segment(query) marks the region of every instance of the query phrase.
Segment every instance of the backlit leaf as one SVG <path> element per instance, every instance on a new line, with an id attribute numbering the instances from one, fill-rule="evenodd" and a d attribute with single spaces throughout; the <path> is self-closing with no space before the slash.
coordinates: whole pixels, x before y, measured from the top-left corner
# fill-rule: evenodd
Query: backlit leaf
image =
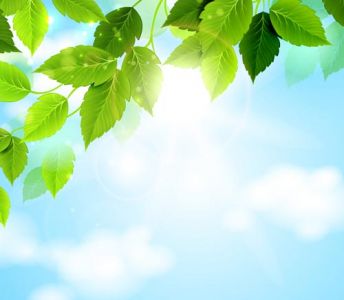
<path id="1" fill-rule="evenodd" d="M 159 97 L 163 77 L 162 72 L 159 66 L 160 61 L 156 54 L 147 48 L 143 47 L 134 47 L 131 52 L 127 54 L 123 63 L 123 71 L 129 80 L 131 88 L 131 95 L 138 104 L 150 113 L 152 113 L 154 105 Z"/>
<path id="2" fill-rule="evenodd" d="M 117 71 L 111 80 L 99 86 L 91 86 L 85 96 L 85 98 L 81 108 L 81 127 L 84 140 L 86 147 L 94 140 L 99 137 L 100 137 L 114 126 L 116 122 L 121 119 L 126 106 L 126 99 L 130 99 L 130 85 L 128 80 L 121 71 Z"/>
<path id="3" fill-rule="evenodd" d="M 330 41 L 332 46 L 328 46 L 320 48 L 320 61 L 324 76 L 326 79 L 330 75 L 339 71 L 344 68 L 344 27 L 335 22 L 334 22 L 326 30 Z"/>
<path id="4" fill-rule="evenodd" d="M 61 129 L 65 122 L 67 118 L 68 112 L 68 102 L 66 98 L 58 94 L 52 94 L 46 94 L 38 98 L 38 102 L 34 103 L 30 108 L 26 117 L 24 128 L 25 138 L 26 141 L 34 141 L 51 136 Z"/>
<path id="5" fill-rule="evenodd" d="M 110 53 L 98 48 L 90 46 L 77 46 L 64 49 L 58 54 L 51 57 L 40 67 L 35 71 L 41 73 L 42 73 L 55 80 L 61 83 L 69 85 L 70 84 L 76 87 L 83 86 L 87 86 L 94 83 L 97 85 L 101 84 L 108 80 L 112 77 L 116 70 L 117 63 L 115 58 Z"/>
<path id="6" fill-rule="evenodd" d="M 10 199 L 6 191 L 1 187 L 0 188 L 0 223 L 4 226 L 6 225 L 9 215 L 11 206 Z"/>
<path id="7" fill-rule="evenodd" d="M 4 151 L 0 153 L 0 167 L 2 168 L 5 175 L 9 181 L 13 184 L 15 180 L 16 180 L 23 171 L 27 163 L 27 157 L 28 149 L 25 143 L 20 139 L 16 137 L 12 137 L 11 145 Z"/>
<path id="8" fill-rule="evenodd" d="M 2 10 L 3 11 L 5 15 L 12 15 L 16 13 L 16 12 L 24 7 L 27 2 L 27 0 L 0 0 L 0 10 Z"/>
<path id="9" fill-rule="evenodd" d="M 78 22 L 95 22 L 106 19 L 105 18 L 101 10 L 96 1 L 92 0 L 53 0 L 54 5 L 59 11 L 62 15 L 67 16 L 74 20 Z"/>
<path id="10" fill-rule="evenodd" d="M 35 52 L 42 42 L 48 30 L 48 13 L 46 8 L 41 0 L 27 0 L 25 6 L 20 10 L 16 14 L 13 21 L 14 23 L 14 28 L 18 36 L 23 43 L 25 45 L 29 48 L 32 54 Z"/>
<path id="11" fill-rule="evenodd" d="M 270 8 L 270 15 L 272 23 L 277 33 L 285 40 L 295 45 L 316 46 L 329 44 L 326 38 L 325 33 L 320 20 L 312 9 L 302 3 L 298 0 L 279 0 Z"/>
<path id="12" fill-rule="evenodd" d="M 20 100 L 26 97 L 29 93 L 31 88 L 29 80 L 26 76 L 20 69 L 13 65 L 0 61 L 0 102 L 12 102 Z"/>
<path id="13" fill-rule="evenodd" d="M 44 182 L 42 175 L 42 169 L 43 168 L 39 167 L 30 171 L 26 177 L 24 181 L 23 192 L 23 197 L 24 201 L 25 201 L 37 198 L 44 194 L 47 190 L 47 188 Z"/>
<path id="14" fill-rule="evenodd" d="M 205 10 L 202 12 L 201 17 L 200 31 L 202 39 L 202 44 L 205 50 L 209 48 L 214 42 L 221 43 L 228 45 L 234 45 L 239 42 L 248 29 L 252 19 L 253 9 L 252 0 L 216 0 L 206 6 Z"/>
<path id="15" fill-rule="evenodd" d="M 74 166 L 75 156 L 72 149 L 68 146 L 65 145 L 56 147 L 46 155 L 43 161 L 42 168 L 42 175 L 46 186 L 53 196 L 55 197 L 58 192 L 62 189 L 72 176 L 74 170 Z"/>
<path id="16" fill-rule="evenodd" d="M 234 80 L 238 67 L 238 63 L 236 55 L 234 50 L 232 46 L 226 46 L 221 43 L 217 43 L 212 46 L 209 49 L 202 57 L 202 62 L 201 66 L 202 76 L 206 86 L 213 100 L 214 99 L 224 92 L 230 83 Z"/>
<path id="17" fill-rule="evenodd" d="M 7 149 L 9 146 L 12 140 L 11 134 L 5 130 L 4 129 L 0 128 L 0 152 L 1 152 Z"/>
<path id="18" fill-rule="evenodd" d="M 197 34 L 184 40 L 181 45 L 176 48 L 169 57 L 166 62 L 168 64 L 183 68 L 195 68 L 200 66 L 202 54 L 202 46 L 199 38 Z"/>

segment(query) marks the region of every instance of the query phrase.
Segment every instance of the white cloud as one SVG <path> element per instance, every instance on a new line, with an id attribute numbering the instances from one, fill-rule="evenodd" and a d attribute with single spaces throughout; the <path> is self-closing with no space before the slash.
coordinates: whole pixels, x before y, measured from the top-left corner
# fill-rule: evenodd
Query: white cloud
<path id="1" fill-rule="evenodd" d="M 105 293 L 121 292 L 145 279 L 165 272 L 171 267 L 172 259 L 168 251 L 164 248 L 152 245 L 150 233 L 146 229 L 138 228 L 129 231 L 122 235 L 115 235 L 109 232 L 97 232 L 87 237 L 85 241 L 77 245 L 69 244 L 56 244 L 51 247 L 48 256 L 52 263 L 56 265 L 62 277 L 68 282 L 70 282 L 75 286 L 84 291 L 98 294 Z"/>
<path id="2" fill-rule="evenodd" d="M 135 288 L 146 280 L 169 270 L 173 263 L 172 256 L 168 250 L 152 243 L 151 233 L 146 228 L 135 228 L 118 235 L 108 231 L 98 231 L 91 233 L 80 243 L 72 243 L 65 241 L 46 244 L 38 242 L 35 235 L 30 222 L 13 214 L 7 228 L 0 231 L 0 265 L 9 265 L 20 264 L 24 265 L 33 264 L 51 269 L 59 274 L 66 286 L 75 288 L 82 293 L 101 295 L 126 292 L 130 288 Z M 33 294 L 32 299 L 58 300 L 70 299 L 59 289 L 48 287 L 38 290 Z"/>
<path id="3" fill-rule="evenodd" d="M 54 286 L 50 285 L 46 285 L 48 286 L 43 286 L 38 288 L 38 289 L 33 291 L 29 298 L 29 300 L 68 300 L 72 299 L 72 297 L 70 291 L 63 287 Z"/>
<path id="4" fill-rule="evenodd" d="M 299 167 L 289 166 L 286 166 L 273 169 L 261 178 L 248 185 L 243 193 L 244 207 L 237 212 L 234 209 L 225 219 L 225 223 L 230 230 L 242 229 L 245 230 L 252 226 L 256 218 L 262 216 L 270 221 L 293 231 L 300 236 L 307 239 L 317 239 L 323 237 L 331 231 L 342 227 L 344 222 L 344 183 L 342 175 L 337 169 L 328 167 L 323 168 L 313 171 L 308 171 Z"/>

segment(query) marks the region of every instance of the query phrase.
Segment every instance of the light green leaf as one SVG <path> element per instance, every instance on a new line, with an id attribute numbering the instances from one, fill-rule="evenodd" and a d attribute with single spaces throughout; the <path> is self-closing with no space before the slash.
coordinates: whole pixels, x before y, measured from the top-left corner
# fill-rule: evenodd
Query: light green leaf
<path id="1" fill-rule="evenodd" d="M 152 114 L 153 108 L 159 96 L 163 79 L 162 72 L 159 66 L 160 61 L 154 52 L 144 47 L 134 47 L 126 56 L 123 63 L 123 71 L 129 80 L 131 88 L 131 95 L 138 104 Z"/>
<path id="2" fill-rule="evenodd" d="M 181 29 L 185 29 L 195 31 L 197 32 L 200 21 L 200 15 L 203 10 L 207 4 L 214 0 L 178 0 L 175 4 L 170 13 L 164 25 L 165 26 L 175 26 Z"/>
<path id="3" fill-rule="evenodd" d="M 5 130 L 1 128 L 0 129 L 0 152 L 4 151 L 5 150 L 10 146 L 12 139 L 11 134 Z"/>
<path id="4" fill-rule="evenodd" d="M 234 80 L 238 67 L 238 63 L 236 55 L 234 50 L 232 46 L 226 46 L 221 43 L 216 43 L 210 47 L 208 51 L 203 55 L 201 67 L 202 75 L 205 84 L 213 100 L 214 99 L 224 92 L 227 88 L 230 83 Z"/>
<path id="5" fill-rule="evenodd" d="M 320 48 L 320 61 L 324 76 L 326 78 L 332 74 L 338 72 L 344 68 L 344 27 L 335 22 L 327 28 L 327 32 L 329 39 L 331 43 L 331 46 L 323 47 Z"/>
<path id="6" fill-rule="evenodd" d="M 169 57 L 166 62 L 168 64 L 183 68 L 195 68 L 200 66 L 202 54 L 202 46 L 198 34 L 196 34 L 190 37 L 189 37 L 183 41 L 181 45 L 176 48 Z"/>
<path id="7" fill-rule="evenodd" d="M 62 128 L 67 118 L 68 112 L 68 102 L 66 98 L 58 94 L 52 93 L 50 94 L 46 94 L 38 98 L 38 102 L 34 103 L 30 108 L 26 117 L 24 126 L 25 140 L 28 141 L 34 141 L 49 137 L 53 135 Z"/>
<path id="8" fill-rule="evenodd" d="M 0 0 L 0 10 L 2 10 L 3 11 L 5 15 L 12 15 L 16 13 L 16 12 L 24 7 L 27 1 L 28 0 Z"/>
<path id="9" fill-rule="evenodd" d="M 253 9 L 252 0 L 216 0 L 207 5 L 201 16 L 200 32 L 201 34 L 202 44 L 205 50 L 209 48 L 214 42 L 220 42 L 226 45 L 235 45 L 240 41 L 248 29 L 252 19 Z"/>
<path id="10" fill-rule="evenodd" d="M 325 8 L 322 0 L 302 0 L 302 3 L 312 8 L 321 19 L 322 17 L 322 19 L 328 16 L 328 14 Z"/>
<path id="11" fill-rule="evenodd" d="M 46 8 L 41 0 L 27 0 L 27 2 L 23 8 L 17 12 L 13 20 L 15 29 L 19 38 L 30 50 L 33 55 L 42 42 L 48 30 L 48 13 Z"/>
<path id="12" fill-rule="evenodd" d="M 9 216 L 11 205 L 10 200 L 8 195 L 6 191 L 1 187 L 0 188 L 0 222 L 4 227 L 6 224 Z"/>
<path id="13" fill-rule="evenodd" d="M 100 8 L 97 3 L 93 0 L 53 0 L 54 5 L 59 11 L 62 15 L 67 16 L 74 20 L 78 22 L 95 22 L 106 19 L 105 18 Z"/>
<path id="14" fill-rule="evenodd" d="M 11 145 L 4 151 L 0 153 L 0 167 L 2 168 L 5 175 L 12 185 L 14 182 L 24 170 L 27 163 L 27 157 L 28 149 L 26 145 L 23 141 L 16 137 L 12 137 Z"/>
<path id="15" fill-rule="evenodd" d="M 43 168 L 39 167 L 30 171 L 26 177 L 24 181 L 23 192 L 23 197 L 24 201 L 25 201 L 37 198 L 44 194 L 47 190 L 47 188 L 44 182 L 42 175 L 42 169 Z"/>
<path id="16" fill-rule="evenodd" d="M 288 52 L 285 63 L 285 74 L 287 82 L 289 86 L 293 85 L 304 80 L 313 74 L 319 62 L 319 57 L 317 48 L 303 46 L 301 47 L 292 47 Z"/>
<path id="17" fill-rule="evenodd" d="M 81 110 L 81 124 L 82 132 L 86 148 L 92 141 L 101 136 L 113 127 L 117 121 L 121 119 L 126 106 L 126 99 L 130 99 L 130 85 L 128 80 L 121 71 L 117 71 L 111 80 L 99 86 L 91 86 L 85 96 L 84 102 L 82 103 Z"/>
<path id="18" fill-rule="evenodd" d="M 298 0 L 279 0 L 270 8 L 270 15 L 272 23 L 277 33 L 285 40 L 295 45 L 316 46 L 329 44 L 326 38 L 325 33 L 320 20 L 312 9 L 302 3 Z"/>
<path id="19" fill-rule="evenodd" d="M 106 17 L 107 21 L 102 21 L 97 28 L 95 33 L 95 37 L 94 46 L 106 50 L 111 53 L 116 57 L 120 57 L 127 50 L 134 45 L 136 39 L 140 39 L 142 32 L 142 21 L 140 16 L 137 12 L 133 7 L 123 7 L 109 13 Z"/>
<path id="20" fill-rule="evenodd" d="M 19 52 L 19 51 L 15 46 L 13 40 L 13 35 L 10 29 L 9 23 L 5 17 L 0 14 L 0 53 L 11 52 Z"/>
<path id="21" fill-rule="evenodd" d="M 50 152 L 46 155 L 43 161 L 42 168 L 42 175 L 46 186 L 53 196 L 56 197 L 57 193 L 62 189 L 72 176 L 74 170 L 74 166 L 75 156 L 71 147 L 64 145 L 62 146 L 56 147 Z"/>
<path id="22" fill-rule="evenodd" d="M 26 97 L 29 93 L 31 89 L 30 83 L 28 79 L 24 73 L 20 69 L 13 65 L 0 61 L 0 102 L 13 102 L 18 101 Z"/>
<path id="23" fill-rule="evenodd" d="M 244 64 L 251 77 L 252 81 L 254 81 L 257 75 L 262 72 L 274 61 L 275 57 L 279 54 L 279 50 L 280 44 L 277 34 L 272 26 L 269 14 L 264 12 L 263 12 L 256 15 L 253 19 L 248 32 L 245 35 L 240 43 L 240 52 L 242 55 Z"/>
<path id="24" fill-rule="evenodd" d="M 93 84 L 98 85 L 104 83 L 112 77 L 116 71 L 117 61 L 111 54 L 101 49 L 90 46 L 77 46 L 64 49 L 58 54 L 50 58 L 41 66 L 35 71 L 41 73 L 42 73 L 59 82 L 67 85 L 71 84 L 75 87 L 86 86 Z"/>
<path id="25" fill-rule="evenodd" d="M 344 26 L 344 0 L 323 0 L 326 10 L 334 17 L 337 22 Z"/>

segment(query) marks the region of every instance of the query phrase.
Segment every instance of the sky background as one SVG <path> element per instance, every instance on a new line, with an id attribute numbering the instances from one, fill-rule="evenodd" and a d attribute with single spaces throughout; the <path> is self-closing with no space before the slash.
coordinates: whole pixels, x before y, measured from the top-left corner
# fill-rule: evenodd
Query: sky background
<path id="1" fill-rule="evenodd" d="M 0 228 L 0 300 L 86 300 L 90 299 L 157 300 L 253 300 L 340 300 L 344 298 L 344 177 L 343 71 L 336 73 L 325 81 L 317 62 L 317 50 L 292 49 L 282 42 L 281 53 L 272 66 L 258 78 L 254 87 L 241 64 L 234 83 L 223 96 L 211 103 L 197 70 L 180 70 L 163 65 L 165 79 L 160 99 L 151 118 L 131 101 L 121 123 L 101 139 L 93 143 L 85 154 L 79 127 L 79 116 L 74 116 L 56 137 L 30 146 L 30 163 L 22 177 L 11 187 L 1 173 L 0 184 L 9 191 L 12 202 L 12 211 L 6 229 Z M 77 155 L 74 176 L 55 201 L 49 194 L 23 204 L 22 190 L 25 174 L 41 164 L 42 157 L 51 146 L 62 141 L 72 145 Z M 28 72 L 65 47 L 91 42 L 95 25 L 76 23 L 58 14 L 49 1 L 45 1 L 51 17 L 50 29 L 45 41 L 32 59 L 23 47 L 24 54 L 0 55 L 0 59 L 14 63 Z M 9 129 L 19 126 L 27 109 L 36 98 L 30 97 L 17 103 L 1 103 L 0 126 Z M 179 41 L 167 31 L 162 31 L 156 41 L 157 51 L 163 62 Z M 36 73 L 32 79 L 35 90 L 47 90 L 57 84 Z M 147 26 L 156 1 L 146 0 L 144 5 L 138 7 Z M 121 5 L 130 5 L 133 1 L 104 1 L 99 1 L 105 13 Z M 85 90 L 79 90 L 71 99 L 71 111 L 79 105 Z M 70 88 L 61 88 L 60 93 L 67 94 Z M 295 60 L 295 51 L 301 55 L 301 59 Z"/>

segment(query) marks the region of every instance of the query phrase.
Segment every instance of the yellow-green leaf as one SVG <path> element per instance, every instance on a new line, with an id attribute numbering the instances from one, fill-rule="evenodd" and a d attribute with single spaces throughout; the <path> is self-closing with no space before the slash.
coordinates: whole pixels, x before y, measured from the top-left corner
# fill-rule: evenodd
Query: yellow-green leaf
<path id="1" fill-rule="evenodd" d="M 74 166 L 75 156 L 71 147 L 64 145 L 56 147 L 46 155 L 43 161 L 42 168 L 42 173 L 45 184 L 47 188 L 51 193 L 55 197 L 57 193 L 61 190 L 70 179 L 72 175 L 74 170 Z"/>
<path id="2" fill-rule="evenodd" d="M 48 30 L 48 13 L 46 8 L 41 0 L 27 0 L 27 2 L 23 8 L 17 12 L 13 20 L 14 24 L 14 28 L 19 38 L 30 50 L 33 55 L 42 42 Z"/>
<path id="3" fill-rule="evenodd" d="M 57 131 L 61 129 L 65 122 L 67 118 L 68 112 L 68 102 L 65 97 L 54 93 L 46 94 L 38 98 L 38 102 L 34 103 L 30 108 L 26 117 L 24 126 L 25 140 L 28 141 L 34 141 L 42 139 L 54 135 Z"/>
<path id="4" fill-rule="evenodd" d="M 9 215 L 11 206 L 10 199 L 6 191 L 1 187 L 0 188 L 0 223 L 4 226 L 6 225 Z"/>

